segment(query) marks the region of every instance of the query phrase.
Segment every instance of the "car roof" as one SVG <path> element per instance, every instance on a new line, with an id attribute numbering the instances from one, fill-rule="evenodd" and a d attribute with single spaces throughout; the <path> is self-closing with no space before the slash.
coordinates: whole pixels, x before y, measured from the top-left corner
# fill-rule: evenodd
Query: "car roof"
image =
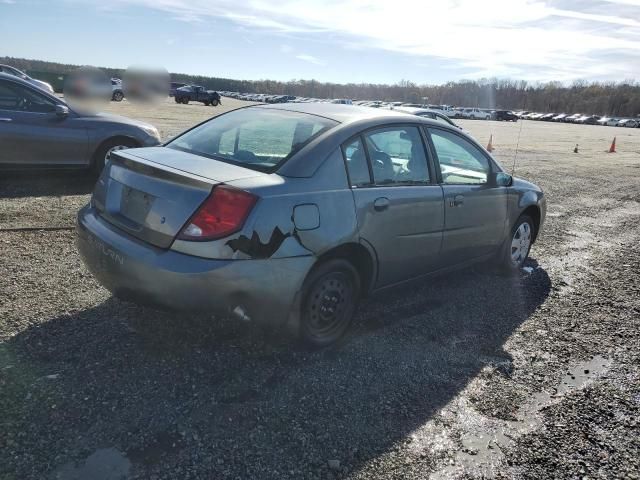
<path id="1" fill-rule="evenodd" d="M 19 83 L 26 86 L 33 87 L 33 84 L 32 84 L 24 79 L 17 77 L 13 75 L 2 72 L 0 72 L 0 79 L 2 79 L 12 81 L 16 83 Z"/>
<path id="2" fill-rule="evenodd" d="M 297 103 L 295 104 L 282 104 L 260 105 L 253 106 L 247 108 L 260 108 L 275 109 L 310 114 L 324 117 L 335 121 L 339 123 L 350 123 L 363 120 L 375 119 L 377 121 L 381 120 L 385 117 L 396 119 L 399 117 L 405 117 L 409 114 L 392 110 L 383 110 L 353 105 L 326 103 Z"/>
<path id="3" fill-rule="evenodd" d="M 394 111 L 406 113 L 410 113 L 416 115 L 423 113 L 432 113 L 441 116 L 446 116 L 440 111 L 427 108 L 413 107 L 405 107 L 401 106 L 399 107 L 394 107 Z"/>

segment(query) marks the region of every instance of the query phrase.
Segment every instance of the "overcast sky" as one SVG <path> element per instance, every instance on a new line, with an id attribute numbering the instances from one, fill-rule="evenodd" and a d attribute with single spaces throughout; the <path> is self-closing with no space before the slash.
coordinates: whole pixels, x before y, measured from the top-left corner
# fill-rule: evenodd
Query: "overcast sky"
<path id="1" fill-rule="evenodd" d="M 314 78 L 320 81 L 394 83 L 402 79 L 431 84 L 468 78 L 492 77 L 547 81 L 640 79 L 640 0 L 563 0 L 545 1 L 513 0 L 315 0 L 298 1 L 255 0 L 0 0 L 0 55 L 123 68 L 133 64 L 165 67 L 168 71 L 243 79 L 273 79 Z"/>

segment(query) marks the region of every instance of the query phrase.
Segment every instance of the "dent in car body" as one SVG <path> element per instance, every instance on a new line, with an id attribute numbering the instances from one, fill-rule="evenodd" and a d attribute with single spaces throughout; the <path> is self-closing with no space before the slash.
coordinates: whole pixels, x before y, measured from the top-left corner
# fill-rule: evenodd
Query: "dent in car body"
<path id="1" fill-rule="evenodd" d="M 226 244 L 235 252 L 240 251 L 248 255 L 253 258 L 258 258 L 263 259 L 270 258 L 280 247 L 285 240 L 293 234 L 290 233 L 284 234 L 277 226 L 273 231 L 268 242 L 262 243 L 258 234 L 255 230 L 250 239 L 246 235 L 241 235 L 237 238 L 227 241 Z"/>

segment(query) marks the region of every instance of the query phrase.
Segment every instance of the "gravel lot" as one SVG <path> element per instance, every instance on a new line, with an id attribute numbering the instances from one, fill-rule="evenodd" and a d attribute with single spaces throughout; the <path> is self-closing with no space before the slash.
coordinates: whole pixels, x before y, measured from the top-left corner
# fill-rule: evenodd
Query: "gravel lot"
<path id="1" fill-rule="evenodd" d="M 88 201 L 93 179 L 81 174 L 1 175 L 0 185 L 0 479 L 227 479 L 342 478 L 349 479 L 502 478 L 640 478 L 640 324 L 640 130 L 531 122 L 459 122 L 484 144 L 492 134 L 496 157 L 511 170 L 516 145 L 519 149 L 516 174 L 542 185 L 548 197 L 548 219 L 528 266 L 518 278 L 507 279 L 482 266 L 433 279 L 371 299 L 360 310 L 355 330 L 338 346 L 311 353 L 233 322 L 160 313 L 114 299 L 92 279 L 76 253 L 72 228 L 77 209 Z M 165 138 L 212 115 L 245 103 L 224 98 L 222 108 L 168 103 L 152 107 L 113 103 L 108 110 L 154 123 Z M 604 154 L 615 134 L 619 153 Z"/>

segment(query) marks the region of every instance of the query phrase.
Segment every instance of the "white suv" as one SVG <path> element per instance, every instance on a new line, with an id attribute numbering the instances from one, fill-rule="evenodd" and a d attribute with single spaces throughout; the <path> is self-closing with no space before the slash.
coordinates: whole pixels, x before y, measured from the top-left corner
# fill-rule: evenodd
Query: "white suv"
<path id="1" fill-rule="evenodd" d="M 111 100 L 114 101 L 119 102 L 123 100 L 124 96 L 121 79 L 113 78 L 111 79 L 112 91 Z"/>

